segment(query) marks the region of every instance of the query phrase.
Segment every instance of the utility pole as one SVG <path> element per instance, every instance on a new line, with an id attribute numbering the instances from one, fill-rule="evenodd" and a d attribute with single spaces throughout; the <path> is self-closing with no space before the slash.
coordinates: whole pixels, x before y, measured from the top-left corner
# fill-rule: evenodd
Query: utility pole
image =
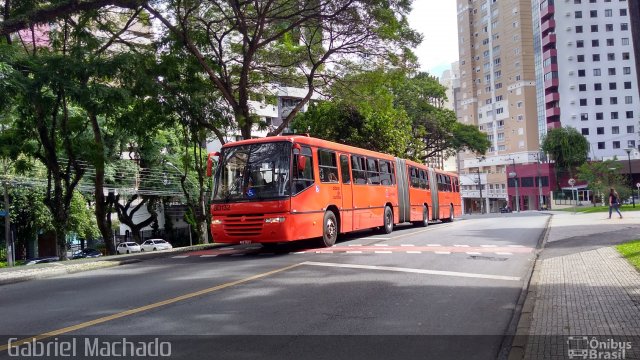
<path id="1" fill-rule="evenodd" d="M 509 173 L 509 177 L 514 179 L 515 184 L 516 196 L 516 212 L 520 212 L 520 205 L 519 192 L 519 188 L 517 174 L 516 169 L 515 160 L 516 159 L 513 158 L 509 159 L 513 161 L 513 172 Z"/>
<path id="2" fill-rule="evenodd" d="M 5 239 L 6 249 L 7 265 L 10 267 L 14 266 L 14 255 L 13 242 L 11 238 L 10 220 L 9 207 L 9 201 L 8 186 L 7 181 L 3 182 L 4 190 L 4 206 L 5 228 Z"/>
<path id="3" fill-rule="evenodd" d="M 633 195 L 633 179 L 631 167 L 630 154 L 633 150 L 633 148 L 626 148 L 625 150 L 628 156 L 629 177 L 629 179 L 631 186 L 631 197 L 633 206 L 635 209 L 635 199 Z"/>
<path id="4" fill-rule="evenodd" d="M 479 189 L 480 201 L 480 213 L 482 214 L 486 213 L 484 211 L 485 206 L 484 205 L 484 201 L 482 192 L 482 188 L 483 186 L 480 174 L 480 161 L 482 161 L 486 158 L 483 156 L 481 157 L 477 157 L 478 162 L 477 173 Z"/>

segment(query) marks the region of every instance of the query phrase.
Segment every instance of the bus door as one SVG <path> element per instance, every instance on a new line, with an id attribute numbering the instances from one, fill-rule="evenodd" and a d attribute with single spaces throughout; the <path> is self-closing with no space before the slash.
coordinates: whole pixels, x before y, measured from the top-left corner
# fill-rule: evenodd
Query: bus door
<path id="1" fill-rule="evenodd" d="M 351 174 L 349 163 L 350 163 L 348 154 L 341 154 L 340 157 L 341 187 L 342 200 L 341 219 L 341 232 L 348 232 L 354 230 L 354 221 L 353 198 L 353 194 Z"/>
<path id="2" fill-rule="evenodd" d="M 431 191 L 432 203 L 432 207 L 433 211 L 431 212 L 432 216 L 432 220 L 440 219 L 440 207 L 439 196 L 440 190 L 439 185 L 440 175 L 435 172 L 433 168 L 429 168 L 428 171 L 429 179 L 428 179 Z"/>
<path id="3" fill-rule="evenodd" d="M 405 160 L 396 157 L 396 167 L 395 165 L 397 179 L 398 193 L 398 203 L 399 221 L 400 223 L 410 221 L 409 185 L 406 162 Z"/>

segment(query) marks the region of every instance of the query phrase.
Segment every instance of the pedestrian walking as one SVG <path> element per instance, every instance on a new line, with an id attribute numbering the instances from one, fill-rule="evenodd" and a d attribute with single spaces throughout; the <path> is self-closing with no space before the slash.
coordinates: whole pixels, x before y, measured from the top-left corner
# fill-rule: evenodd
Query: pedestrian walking
<path id="1" fill-rule="evenodd" d="M 619 201 L 619 196 L 617 192 L 616 192 L 614 188 L 610 188 L 609 201 L 609 219 L 611 219 L 612 211 L 614 209 L 615 209 L 621 219 L 623 217 L 620 212 L 619 209 L 620 204 Z"/>

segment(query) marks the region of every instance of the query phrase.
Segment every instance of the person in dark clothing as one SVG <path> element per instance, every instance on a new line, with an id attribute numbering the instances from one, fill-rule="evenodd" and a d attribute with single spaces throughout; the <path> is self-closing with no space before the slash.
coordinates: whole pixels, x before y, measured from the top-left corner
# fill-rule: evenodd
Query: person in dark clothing
<path id="1" fill-rule="evenodd" d="M 619 209 L 619 196 L 617 192 L 616 192 L 614 188 L 610 188 L 609 201 L 609 218 L 610 220 L 612 214 L 612 210 L 615 209 L 621 219 L 623 217 L 620 212 Z"/>

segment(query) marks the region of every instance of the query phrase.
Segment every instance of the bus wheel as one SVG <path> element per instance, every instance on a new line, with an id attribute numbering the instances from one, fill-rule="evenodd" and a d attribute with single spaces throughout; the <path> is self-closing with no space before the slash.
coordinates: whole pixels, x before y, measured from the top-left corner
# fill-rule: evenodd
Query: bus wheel
<path id="1" fill-rule="evenodd" d="M 335 215 L 332 211 L 328 211 L 324 213 L 323 226 L 323 233 L 322 240 L 320 243 L 321 246 L 326 247 L 330 247 L 334 245 L 337 239 L 338 233 L 338 228 L 337 221 Z"/>
<path id="2" fill-rule="evenodd" d="M 454 209 L 453 205 L 450 205 L 450 214 L 448 218 L 443 219 L 443 222 L 452 222 L 454 219 Z"/>
<path id="3" fill-rule="evenodd" d="M 424 206 L 423 204 L 422 221 L 420 221 L 414 222 L 414 225 L 425 227 L 427 227 L 429 224 L 429 215 L 427 206 Z"/>
<path id="4" fill-rule="evenodd" d="M 386 205 L 384 212 L 384 225 L 383 229 L 384 233 L 389 234 L 393 231 L 393 223 L 394 219 L 393 218 L 393 213 L 390 207 Z"/>

